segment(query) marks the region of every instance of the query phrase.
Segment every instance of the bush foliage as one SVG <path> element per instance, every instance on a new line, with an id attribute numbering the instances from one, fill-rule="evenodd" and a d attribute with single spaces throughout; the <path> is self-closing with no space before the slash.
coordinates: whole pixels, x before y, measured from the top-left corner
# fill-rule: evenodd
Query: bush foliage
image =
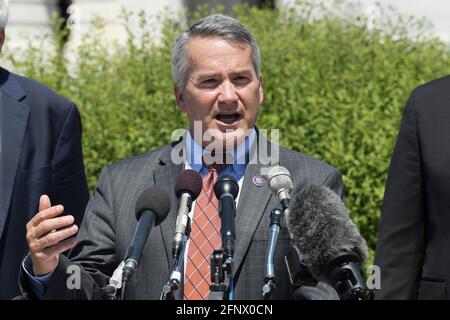
<path id="1" fill-rule="evenodd" d="M 422 21 L 401 17 L 391 9 L 383 11 L 383 25 L 382 29 L 368 30 L 364 13 L 355 3 L 336 1 L 332 7 L 299 1 L 292 7 L 281 10 L 261 9 L 239 6 L 235 11 L 235 16 L 248 26 L 258 41 L 261 49 L 265 96 L 258 122 L 260 128 L 280 128 L 282 145 L 311 155 L 327 162 L 341 171 L 344 177 L 346 204 L 352 217 L 373 250 L 376 243 L 376 233 L 389 163 L 399 126 L 402 110 L 411 90 L 420 84 L 450 73 L 450 60 L 449 47 L 439 40 L 423 36 L 426 30 Z M 171 60 L 171 46 L 176 35 L 186 27 L 186 19 L 191 22 L 206 14 L 220 9 L 203 8 L 191 15 L 181 14 L 176 18 L 168 14 L 158 17 L 150 17 L 143 13 L 123 12 L 122 21 L 128 36 L 126 43 L 105 41 L 103 36 L 104 24 L 101 20 L 94 21 L 88 34 L 83 36 L 82 46 L 70 53 L 76 57 L 76 66 L 70 65 L 62 52 L 47 49 L 57 44 L 62 35 L 57 32 L 55 38 L 44 38 L 39 44 L 4 54 L 2 59 L 13 65 L 13 71 L 21 73 L 44 83 L 75 102 L 81 111 L 84 130 L 83 138 L 85 162 L 90 187 L 92 191 L 103 167 L 120 159 L 146 152 L 169 142 L 173 129 L 186 127 L 186 119 L 177 109 L 172 89 Z M 131 20 L 138 21 L 138 28 L 131 28 Z M 157 25 L 162 25 L 161 33 L 157 32 Z"/>

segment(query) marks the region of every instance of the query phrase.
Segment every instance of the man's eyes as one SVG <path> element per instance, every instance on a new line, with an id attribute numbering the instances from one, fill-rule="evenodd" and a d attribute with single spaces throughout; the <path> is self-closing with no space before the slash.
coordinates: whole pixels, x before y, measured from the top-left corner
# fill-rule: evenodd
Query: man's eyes
<path id="1" fill-rule="evenodd" d="M 207 79 L 200 82 L 200 87 L 205 88 L 213 88 L 219 85 L 219 81 L 215 79 Z"/>
<path id="2" fill-rule="evenodd" d="M 236 85 L 241 86 L 246 84 L 250 82 L 251 79 L 249 77 L 245 76 L 238 76 L 234 78 L 233 77 L 233 81 Z"/>
<path id="3" fill-rule="evenodd" d="M 218 86 L 222 83 L 222 80 L 211 78 L 210 79 L 206 79 L 201 81 L 199 86 L 202 88 L 212 89 Z M 233 78 L 232 79 L 232 83 L 237 86 L 243 86 L 247 84 L 251 81 L 250 77 L 241 75 Z"/>

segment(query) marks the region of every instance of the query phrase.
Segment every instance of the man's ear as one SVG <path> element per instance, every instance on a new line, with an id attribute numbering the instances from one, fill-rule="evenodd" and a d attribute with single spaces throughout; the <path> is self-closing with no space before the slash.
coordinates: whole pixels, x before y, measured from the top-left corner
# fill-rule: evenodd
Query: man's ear
<path id="1" fill-rule="evenodd" d="M 260 74 L 259 79 L 259 90 L 260 100 L 260 104 L 262 104 L 264 100 L 264 96 L 263 83 L 263 76 L 264 75 Z"/>
<path id="2" fill-rule="evenodd" d="M 173 92 L 174 92 L 177 104 L 181 112 L 186 112 L 186 110 L 184 101 L 183 90 L 176 84 L 174 84 L 173 87 Z"/>
<path id="3" fill-rule="evenodd" d="M 5 28 L 0 28 L 0 52 L 1 52 L 5 39 Z"/>

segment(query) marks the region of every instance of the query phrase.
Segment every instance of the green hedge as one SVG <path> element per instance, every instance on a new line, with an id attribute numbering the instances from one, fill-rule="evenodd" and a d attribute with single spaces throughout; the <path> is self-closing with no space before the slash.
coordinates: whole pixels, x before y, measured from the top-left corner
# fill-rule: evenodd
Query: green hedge
<path id="1" fill-rule="evenodd" d="M 281 145 L 315 156 L 331 164 L 343 173 L 346 189 L 345 195 L 350 214 L 373 250 L 376 243 L 376 233 L 388 167 L 404 104 L 411 90 L 420 84 L 450 73 L 450 56 L 448 46 L 437 40 L 412 35 L 422 35 L 425 30 L 421 21 L 405 19 L 390 10 L 382 12 L 386 23 L 381 31 L 367 31 L 363 14 L 353 3 L 337 1 L 332 9 L 300 0 L 295 9 L 279 11 L 242 7 L 236 8 L 236 17 L 249 27 L 256 37 L 261 48 L 265 95 L 258 124 L 260 128 L 281 128 Z M 15 71 L 25 74 L 48 85 L 77 103 L 81 111 L 84 129 L 84 152 L 90 190 L 93 190 L 101 169 L 106 165 L 126 157 L 143 153 L 169 142 L 172 130 L 186 126 L 186 119 L 177 109 L 172 90 L 171 63 L 171 48 L 174 38 L 184 25 L 182 17 L 175 19 L 165 16 L 148 18 L 144 13 L 137 14 L 123 13 L 122 20 L 129 36 L 127 43 L 121 44 L 104 41 L 101 32 L 104 24 L 98 19 L 84 38 L 82 46 L 75 52 L 78 62 L 76 70 L 69 73 L 67 61 L 60 53 L 49 53 L 48 46 L 58 40 L 45 38 L 40 45 L 9 53 L 6 48 L 2 60 L 13 64 Z M 158 20 L 164 26 L 162 36 L 157 40 L 155 24 Z M 189 17 L 191 21 L 213 10 L 204 8 Z M 139 20 L 139 29 L 134 31 L 129 28 L 133 17 Z M 413 33 L 405 31 L 412 27 Z"/>

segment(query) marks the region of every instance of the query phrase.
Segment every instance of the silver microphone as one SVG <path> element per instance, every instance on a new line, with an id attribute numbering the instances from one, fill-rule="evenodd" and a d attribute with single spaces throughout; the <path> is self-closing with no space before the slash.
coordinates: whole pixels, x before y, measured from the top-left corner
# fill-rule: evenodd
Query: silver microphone
<path id="1" fill-rule="evenodd" d="M 274 257 L 278 236 L 283 218 L 288 213 L 290 200 L 290 193 L 293 188 L 293 184 L 291 176 L 289 172 L 285 167 L 279 166 L 274 166 L 269 170 L 268 177 L 269 185 L 274 195 L 276 195 L 280 201 L 282 210 L 276 209 L 272 210 L 270 218 L 269 235 L 269 239 L 266 252 L 265 271 L 265 284 L 263 287 L 263 294 L 265 300 L 270 299 L 275 289 L 275 278 Z"/>
<path id="2" fill-rule="evenodd" d="M 286 214 L 289 208 L 290 198 L 290 194 L 293 188 L 292 178 L 289 172 L 285 167 L 279 166 L 273 166 L 269 171 L 268 176 L 269 186 L 274 194 L 279 198 L 283 213 Z"/>

